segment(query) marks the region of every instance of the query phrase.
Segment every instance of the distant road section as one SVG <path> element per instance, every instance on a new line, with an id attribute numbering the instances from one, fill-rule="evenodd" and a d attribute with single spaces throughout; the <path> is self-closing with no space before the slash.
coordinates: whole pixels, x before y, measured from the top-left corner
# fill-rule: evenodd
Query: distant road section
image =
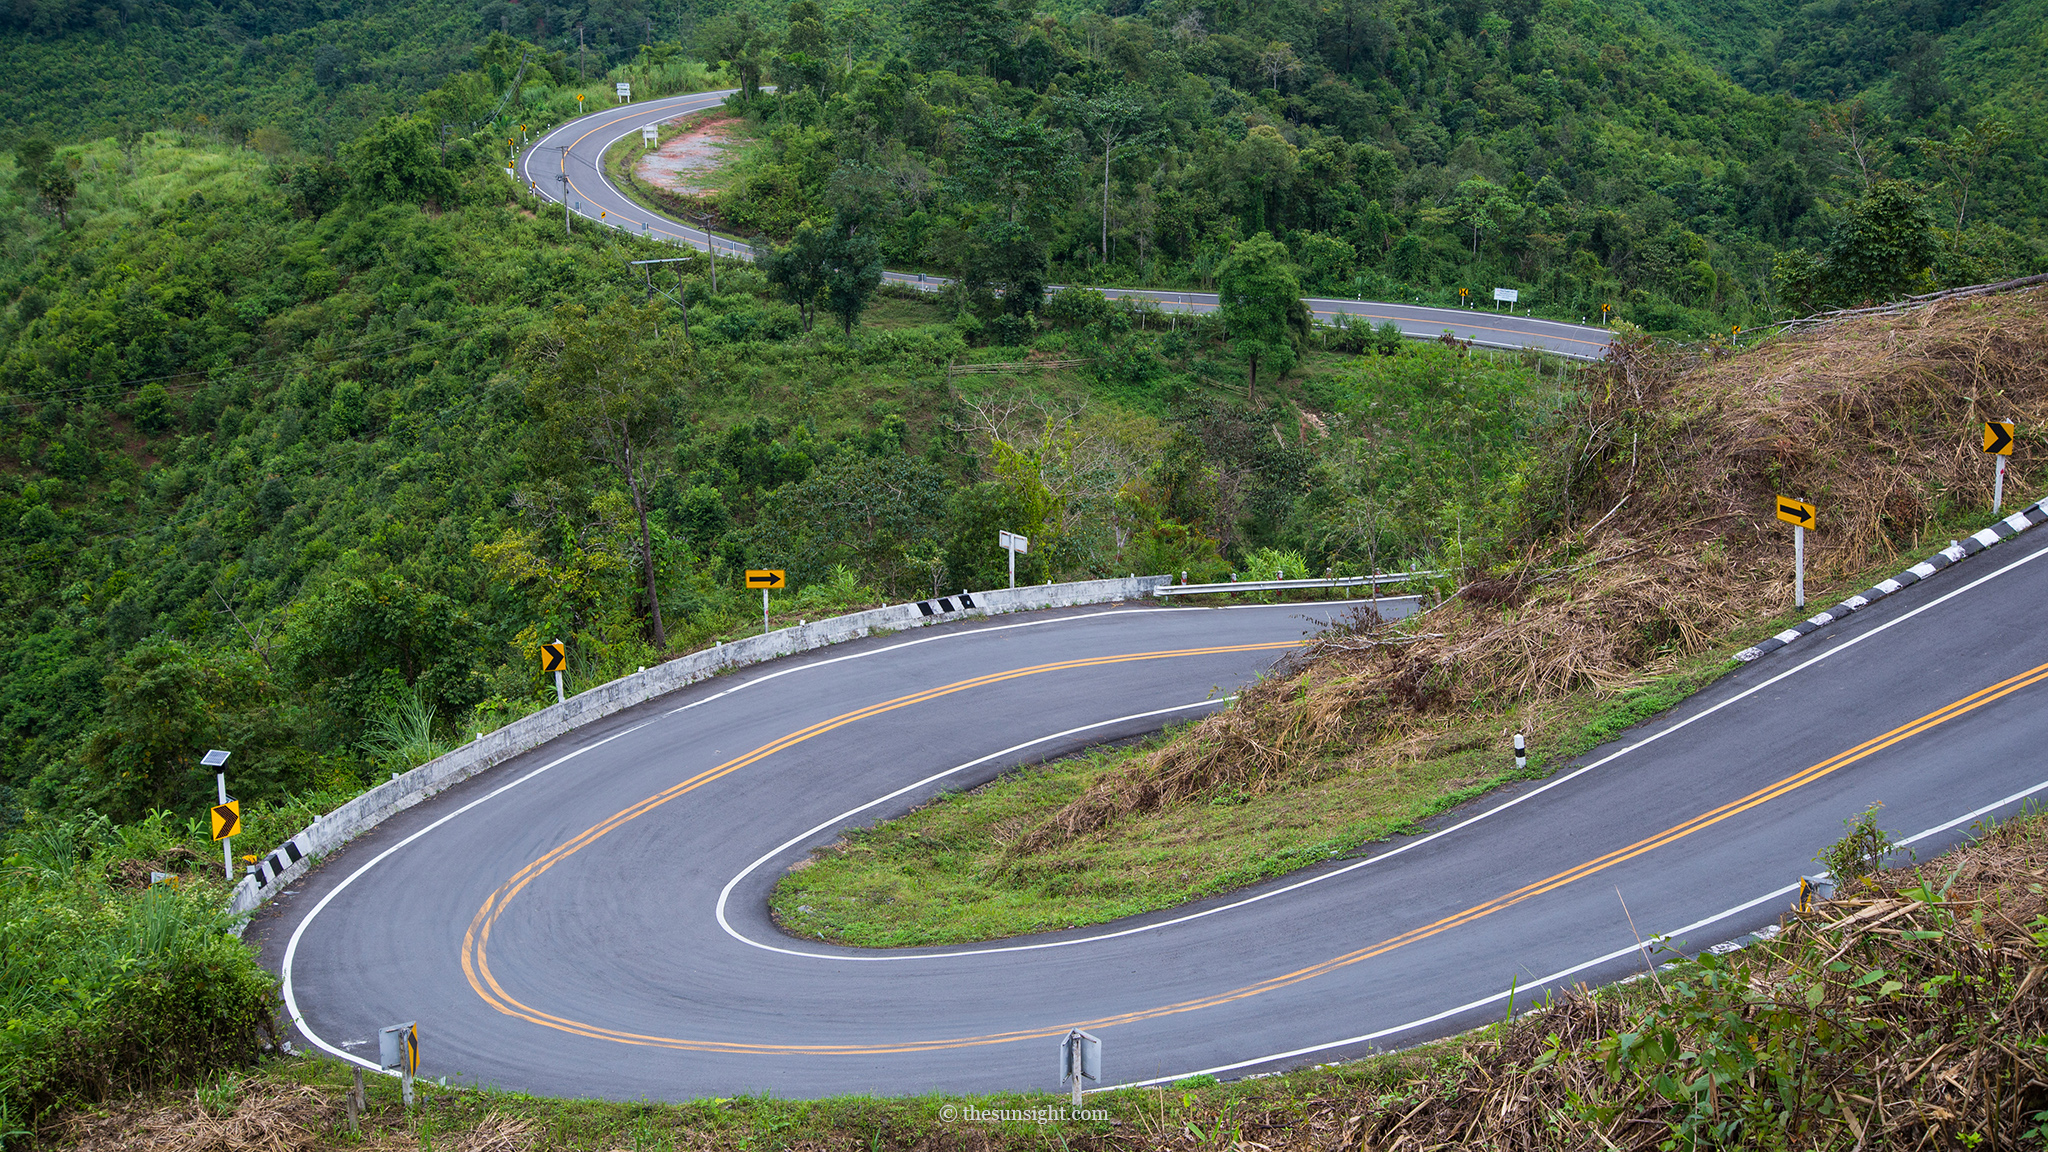
<path id="1" fill-rule="evenodd" d="M 621 139 L 638 134 L 643 126 L 721 106 L 731 89 L 642 101 L 606 108 L 569 121 L 539 138 L 518 158 L 516 174 L 543 198 L 566 206 L 569 213 L 620 231 L 745 259 L 752 257 L 751 245 L 684 224 L 645 207 L 616 187 L 603 170 L 603 152 Z M 1436 339 L 1446 332 L 1478 346 L 1505 349 L 1530 348 L 1587 362 L 1604 358 L 1612 335 L 1606 329 L 1485 311 L 1354 300 L 1312 298 L 1308 301 L 1317 318 L 1327 323 L 1342 313 L 1374 325 L 1392 321 L 1411 339 Z M 1103 288 L 1105 296 L 1152 301 L 1164 310 L 1194 313 L 1212 312 L 1217 306 L 1216 294 L 1135 288 Z M 947 283 L 946 279 L 913 273 L 888 272 L 887 280 L 933 291 Z"/>

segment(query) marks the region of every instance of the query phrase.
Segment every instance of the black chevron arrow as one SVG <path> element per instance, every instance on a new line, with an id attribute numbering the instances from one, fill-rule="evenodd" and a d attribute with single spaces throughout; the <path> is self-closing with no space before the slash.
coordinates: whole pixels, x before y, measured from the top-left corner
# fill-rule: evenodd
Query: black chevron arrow
<path id="1" fill-rule="evenodd" d="M 1986 423 L 1986 437 L 1985 452 L 1995 454 L 2004 454 L 2014 439 L 2004 423 Z"/>
<path id="2" fill-rule="evenodd" d="M 1781 515 L 1789 515 L 1803 526 L 1810 524 L 1813 517 L 1808 508 L 1803 505 L 1781 501 L 1779 505 L 1779 511 Z"/>

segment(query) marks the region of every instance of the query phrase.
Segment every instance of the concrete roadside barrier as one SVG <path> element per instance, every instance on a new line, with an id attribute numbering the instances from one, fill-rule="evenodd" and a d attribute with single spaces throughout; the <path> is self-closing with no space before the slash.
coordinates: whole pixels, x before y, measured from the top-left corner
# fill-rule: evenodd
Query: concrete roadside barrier
<path id="1" fill-rule="evenodd" d="M 1145 598 L 1172 581 L 1168 575 L 995 589 L 888 606 L 807 623 L 697 651 L 589 689 L 512 722 L 376 786 L 321 817 L 264 856 L 234 889 L 230 908 L 237 915 L 251 912 L 309 869 L 316 860 L 393 815 L 457 783 L 604 717 L 727 671 L 860 638 L 978 616 Z"/>

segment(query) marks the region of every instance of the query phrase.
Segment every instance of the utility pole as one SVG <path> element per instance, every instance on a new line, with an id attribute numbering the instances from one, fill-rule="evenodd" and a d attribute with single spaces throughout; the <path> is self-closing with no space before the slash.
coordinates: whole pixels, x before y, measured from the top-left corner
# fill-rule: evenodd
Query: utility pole
<path id="1" fill-rule="evenodd" d="M 579 22 L 577 27 L 579 39 L 579 81 L 585 78 L 584 56 L 585 52 L 584 29 L 583 24 Z"/>
<path id="2" fill-rule="evenodd" d="M 570 211 L 568 193 L 568 178 L 565 171 L 558 176 L 561 187 L 561 199 L 564 211 L 565 237 L 572 235 L 570 219 Z"/>

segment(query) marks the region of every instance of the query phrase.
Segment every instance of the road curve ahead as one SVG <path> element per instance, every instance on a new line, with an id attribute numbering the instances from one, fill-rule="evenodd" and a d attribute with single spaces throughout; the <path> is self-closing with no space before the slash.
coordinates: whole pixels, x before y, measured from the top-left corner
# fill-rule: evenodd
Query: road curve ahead
<path id="1" fill-rule="evenodd" d="M 1499 1017 L 1508 998 L 1639 971 L 1641 937 L 1702 948 L 1775 920 L 1816 849 L 1840 836 L 1842 820 L 1875 801 L 1924 856 L 1962 836 L 1971 822 L 2048 787 L 2039 755 L 2048 685 L 2048 533 L 2036 533 L 1944 571 L 1774 657 L 1743 666 L 1681 707 L 1540 783 L 1497 793 L 1430 832 L 1199 905 L 1101 927 L 959 948 L 867 952 L 800 941 L 778 932 L 764 902 L 779 873 L 837 835 L 1018 763 L 1196 714 L 1270 663 L 1336 604 L 1215 609 L 1129 605 L 967 623 L 908 638 L 875 638 L 702 684 L 577 732 L 405 812 L 339 852 L 253 927 L 311 1041 L 338 1054 L 373 1052 L 378 1025 L 419 1019 L 426 1073 L 547 1093 L 676 1099 L 766 1090 L 793 1095 L 1053 1088 L 1054 1037 L 1077 1025 L 1101 1035 L 1111 1081 L 1242 1074 L 1400 1046 Z"/>
<path id="2" fill-rule="evenodd" d="M 752 247 L 676 221 L 638 203 L 616 187 L 605 172 L 602 157 L 611 144 L 639 133 L 643 125 L 663 122 L 722 105 L 731 89 L 654 99 L 605 108 L 566 122 L 533 142 L 517 160 L 517 174 L 532 190 L 584 219 L 631 234 L 749 259 Z M 1313 297 L 1308 301 L 1314 314 L 1328 323 L 1343 314 L 1374 325 L 1391 321 L 1411 338 L 1435 339 L 1447 332 L 1483 347 L 1512 349 L 1531 348 L 1585 361 L 1604 358 L 1612 335 L 1607 329 L 1486 311 Z M 1132 288 L 1103 289 L 1109 297 L 1150 300 L 1166 311 L 1205 313 L 1216 309 L 1216 294 Z M 887 280 L 935 291 L 945 280 L 911 273 L 888 272 Z"/>

